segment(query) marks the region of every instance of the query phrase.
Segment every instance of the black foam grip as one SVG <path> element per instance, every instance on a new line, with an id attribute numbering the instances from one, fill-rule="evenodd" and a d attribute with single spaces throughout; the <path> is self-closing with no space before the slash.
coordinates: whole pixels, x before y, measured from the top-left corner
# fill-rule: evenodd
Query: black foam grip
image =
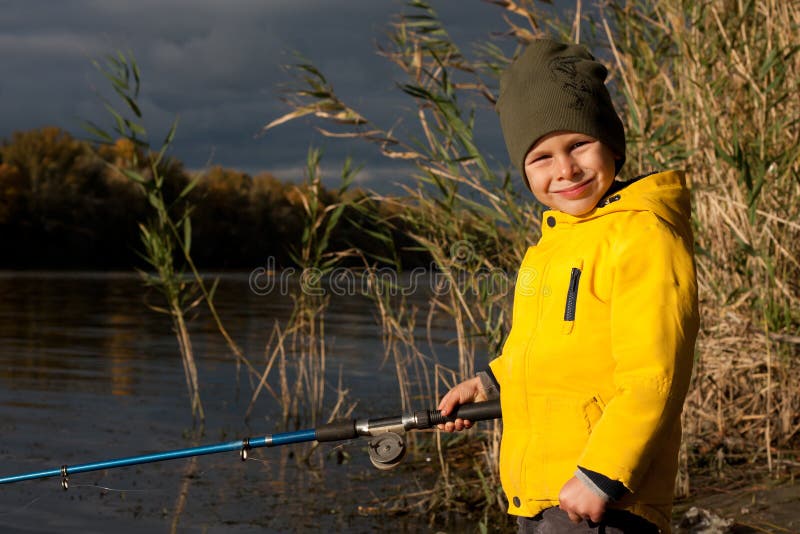
<path id="1" fill-rule="evenodd" d="M 440 424 L 454 421 L 458 418 L 474 421 L 496 419 L 502 417 L 501 407 L 499 399 L 489 401 L 459 405 L 451 414 L 445 417 L 438 411 L 431 412 L 431 424 Z"/>
<path id="2" fill-rule="evenodd" d="M 359 437 L 355 427 L 355 420 L 343 420 L 341 421 L 336 421 L 320 426 L 315 429 L 315 437 L 317 441 L 321 442 L 345 440 Z"/>

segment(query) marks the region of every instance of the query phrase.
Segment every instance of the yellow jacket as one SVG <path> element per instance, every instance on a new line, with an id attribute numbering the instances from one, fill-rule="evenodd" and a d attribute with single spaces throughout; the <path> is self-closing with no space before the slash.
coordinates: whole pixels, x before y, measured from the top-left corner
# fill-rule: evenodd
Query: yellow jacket
<path id="1" fill-rule="evenodd" d="M 499 384 L 504 425 L 500 458 L 501 482 L 510 502 L 509 513 L 531 517 L 547 507 L 558 505 L 559 490 L 580 466 L 621 482 L 631 493 L 609 506 L 631 510 L 668 532 L 681 433 L 680 415 L 690 378 L 699 319 L 688 192 L 682 172 L 663 172 L 645 177 L 612 194 L 589 214 L 578 217 L 550 210 L 543 214 L 542 235 L 538 245 L 527 250 L 516 283 L 512 328 L 501 355 L 489 364 Z"/>

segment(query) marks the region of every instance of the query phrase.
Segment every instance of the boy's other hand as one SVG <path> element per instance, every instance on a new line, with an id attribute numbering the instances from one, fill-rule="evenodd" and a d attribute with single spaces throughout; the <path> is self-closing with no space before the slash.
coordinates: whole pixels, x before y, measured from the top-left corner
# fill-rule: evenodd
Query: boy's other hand
<path id="1" fill-rule="evenodd" d="M 569 517 L 571 521 L 578 523 L 585 519 L 589 520 L 595 523 L 599 523 L 602 519 L 608 501 L 593 491 L 577 478 L 573 477 L 565 483 L 559 494 L 559 506 Z"/>
<path id="2" fill-rule="evenodd" d="M 481 386 L 479 377 L 475 377 L 459 383 L 455 386 L 443 397 L 438 406 L 442 415 L 447 416 L 459 405 L 488 400 Z M 473 422 L 458 418 L 453 422 L 449 422 L 437 425 L 438 429 L 448 432 L 458 431 L 471 428 Z"/>

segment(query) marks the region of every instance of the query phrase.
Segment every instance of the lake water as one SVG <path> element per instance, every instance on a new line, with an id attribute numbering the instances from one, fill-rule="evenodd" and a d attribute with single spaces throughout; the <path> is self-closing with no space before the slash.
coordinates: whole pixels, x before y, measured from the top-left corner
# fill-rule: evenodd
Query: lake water
<path id="1" fill-rule="evenodd" d="M 82 273 L 1 273 L 0 281 L 0 476 L 89 462 L 281 432 L 279 404 L 263 392 L 249 421 L 243 420 L 252 390 L 243 372 L 238 378 L 232 357 L 209 318 L 201 312 L 190 324 L 206 413 L 205 434 L 196 442 L 191 439 L 192 420 L 178 350 L 168 317 L 148 309 L 147 302 L 158 304 L 158 295 L 145 290 L 136 274 Z M 90 533 L 169 532 L 176 524 L 178 532 L 288 532 L 315 531 L 378 532 L 389 528 L 402 532 L 420 532 L 419 519 L 370 513 L 385 499 L 430 487 L 431 468 L 424 458 L 411 459 L 399 469 L 384 472 L 373 469 L 367 457 L 365 440 L 326 445 L 310 466 L 298 461 L 299 445 L 251 451 L 251 461 L 240 462 L 237 452 L 73 475 L 68 492 L 61 489 L 59 478 L 0 485 L 0 532 L 73 532 Z M 401 411 L 393 365 L 386 363 L 373 304 L 361 296 L 333 297 L 325 320 L 331 378 L 340 370 L 351 400 L 358 401 L 353 417 L 397 416 Z M 258 367 L 265 364 L 264 348 L 275 320 L 284 321 L 292 306 L 291 298 L 276 291 L 261 296 L 251 289 L 247 274 L 223 274 L 215 301 L 228 330 Z M 437 357 L 445 363 L 455 355 L 447 342 L 452 334 L 444 320 L 432 330 Z M 420 291 L 411 301 L 426 310 L 428 295 Z M 420 404 L 415 409 L 434 407 Z"/>

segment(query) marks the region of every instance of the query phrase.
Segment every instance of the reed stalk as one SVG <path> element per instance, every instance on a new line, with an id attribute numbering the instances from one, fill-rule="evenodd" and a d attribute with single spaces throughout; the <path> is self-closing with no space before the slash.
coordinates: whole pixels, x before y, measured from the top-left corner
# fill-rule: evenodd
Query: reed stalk
<path id="1" fill-rule="evenodd" d="M 157 154 L 151 151 L 137 102 L 140 81 L 138 68 L 132 56 L 120 53 L 94 65 L 111 83 L 113 91 L 123 102 L 122 112 L 106 101 L 105 106 L 114 120 L 113 132 L 132 146 L 132 157 L 114 169 L 140 187 L 147 197 L 151 211 L 151 218 L 140 225 L 140 234 L 144 248 L 142 255 L 153 272 L 139 271 L 145 284 L 158 290 L 165 304 L 151 304 L 151 309 L 170 315 L 180 351 L 193 417 L 202 423 L 204 412 L 200 396 L 200 385 L 188 323 L 188 313 L 202 303 L 206 305 L 218 329 L 235 358 L 238 379 L 240 366 L 244 366 L 254 386 L 245 418 L 249 417 L 260 393 L 266 389 L 280 403 L 285 426 L 308 423 L 315 427 L 326 415 L 326 420 L 348 416 L 353 409 L 341 380 L 333 388 L 328 381 L 328 353 L 324 317 L 330 301 L 322 289 L 322 280 L 349 252 L 331 248 L 330 240 L 349 204 L 345 194 L 358 170 L 347 161 L 342 170 L 342 186 L 335 195 L 329 195 L 323 187 L 320 169 L 321 152 L 313 148 L 308 152 L 306 181 L 293 189 L 289 199 L 302 209 L 304 226 L 301 239 L 289 253 L 303 273 L 295 292 L 293 313 L 285 325 L 276 324 L 266 346 L 266 365 L 263 371 L 256 369 L 226 329 L 213 301 L 218 279 L 208 285 L 194 263 L 191 252 L 192 229 L 190 216 L 194 206 L 188 196 L 201 178 L 197 175 L 172 195 L 166 155 L 176 131 L 176 120 Z M 177 527 L 189 487 L 184 484 L 176 505 L 173 530 Z M 114 143 L 112 135 L 99 126 L 89 123 L 86 127 L 103 142 Z M 279 375 L 277 392 L 269 382 L 270 373 L 277 368 Z M 314 450 L 313 446 L 302 458 L 307 462 Z M 330 398 L 329 389 L 334 389 L 334 399 Z"/>
<path id="2" fill-rule="evenodd" d="M 686 439 L 691 461 L 715 454 L 724 463 L 740 463 L 743 453 L 772 473 L 787 469 L 776 464 L 777 451 L 795 446 L 800 427 L 796 407 L 800 405 L 800 392 L 792 384 L 800 377 L 796 336 L 800 323 L 800 224 L 800 102 L 797 98 L 800 80 L 800 47 L 793 37 L 800 26 L 800 8 L 794 3 L 727 1 L 697 3 L 681 1 L 612 4 L 609 16 L 616 31 L 607 38 L 614 46 L 616 71 L 631 83 L 625 85 L 624 96 L 629 115 L 630 148 L 636 159 L 651 168 L 674 166 L 687 168 L 692 184 L 698 277 L 703 316 L 694 381 L 686 406 Z"/>
<path id="3" fill-rule="evenodd" d="M 202 423 L 205 417 L 200 395 L 200 386 L 194 354 L 186 318 L 187 312 L 198 305 L 201 299 L 197 299 L 197 284 L 186 281 L 181 267 L 176 264 L 177 248 L 184 255 L 189 256 L 191 241 L 191 207 L 186 197 L 197 184 L 197 178 L 186 184 L 173 200 L 168 201 L 166 191 L 172 184 L 167 183 L 169 163 L 166 156 L 176 131 L 177 119 L 172 125 L 158 152 L 151 152 L 146 130 L 142 123 L 142 113 L 137 103 L 140 87 L 140 73 L 134 57 L 120 52 L 105 58 L 104 62 L 93 61 L 98 71 L 108 80 L 114 93 L 122 102 L 123 108 L 119 109 L 105 99 L 104 106 L 114 120 L 113 132 L 133 145 L 131 166 L 116 169 L 142 188 L 151 208 L 151 215 L 148 221 L 139 225 L 141 238 L 144 248 L 143 256 L 156 274 L 139 271 L 146 285 L 157 289 L 162 295 L 166 305 L 151 305 L 152 309 L 170 315 L 181 356 L 193 418 Z M 92 123 L 87 123 L 87 129 L 103 142 L 113 143 L 114 139 L 106 130 Z"/>
<path id="4" fill-rule="evenodd" d="M 349 414 L 355 406 L 347 400 L 347 391 L 340 382 L 334 389 L 336 397 L 330 409 L 326 412 L 329 388 L 328 348 L 325 330 L 325 314 L 331 302 L 323 287 L 323 280 L 350 252 L 346 250 L 334 250 L 329 243 L 350 203 L 345 194 L 358 170 L 348 161 L 343 165 L 340 190 L 333 197 L 341 200 L 333 201 L 325 196 L 320 168 L 322 153 L 313 147 L 308 153 L 304 182 L 295 187 L 291 200 L 302 207 L 303 219 L 303 230 L 299 243 L 289 249 L 290 256 L 300 269 L 301 276 L 292 293 L 293 305 L 292 313 L 284 325 L 276 324 L 265 350 L 266 365 L 253 394 L 245 416 L 249 415 L 261 391 L 267 389 L 281 405 L 283 424 L 298 426 L 307 423 L 313 425 Z M 269 385 L 269 375 L 277 367 L 277 390 Z"/>
<path id="5" fill-rule="evenodd" d="M 166 157 L 176 132 L 177 118 L 173 123 L 157 153 L 151 150 L 138 101 L 140 86 L 140 72 L 133 56 L 119 52 L 102 63 L 94 61 L 95 68 L 109 81 L 114 92 L 123 104 L 121 110 L 105 99 L 104 106 L 114 120 L 113 132 L 118 138 L 131 145 L 131 158 L 109 164 L 119 173 L 142 188 L 148 200 L 152 215 L 148 221 L 140 224 L 140 235 L 144 248 L 143 257 L 155 272 L 155 276 L 140 270 L 145 285 L 154 287 L 162 294 L 167 306 L 151 306 L 154 310 L 168 314 L 171 318 L 178 343 L 191 403 L 193 417 L 203 421 L 204 415 L 200 394 L 200 385 L 187 320 L 187 312 L 204 303 L 235 359 L 238 378 L 240 366 L 244 365 L 251 378 L 260 378 L 260 374 L 228 332 L 216 308 L 213 297 L 217 287 L 218 279 L 209 286 L 197 268 L 191 254 L 192 229 L 190 216 L 194 207 L 189 196 L 200 180 L 200 174 L 184 183 L 178 180 L 179 192 L 173 194 L 170 190 L 176 187 L 168 173 L 172 162 Z M 104 143 L 117 143 L 109 132 L 93 123 L 87 123 L 87 129 Z"/>

